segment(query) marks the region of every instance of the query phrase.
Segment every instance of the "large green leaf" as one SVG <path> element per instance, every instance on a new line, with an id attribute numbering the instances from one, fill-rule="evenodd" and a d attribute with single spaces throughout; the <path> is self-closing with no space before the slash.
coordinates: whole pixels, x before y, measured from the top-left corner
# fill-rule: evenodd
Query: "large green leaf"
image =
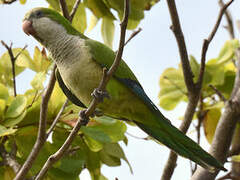
<path id="1" fill-rule="evenodd" d="M 46 78 L 46 73 L 44 72 L 40 72 L 36 73 L 36 74 L 31 82 L 31 86 L 36 90 L 42 90 L 44 88 L 43 84 Z"/>
<path id="2" fill-rule="evenodd" d="M 79 32 L 84 33 L 84 31 L 85 31 L 87 27 L 87 23 L 86 14 L 85 7 L 83 3 L 81 3 L 78 8 L 74 17 L 72 21 L 72 24 Z"/>
<path id="3" fill-rule="evenodd" d="M 125 138 L 124 134 L 126 130 L 126 126 L 123 122 L 117 121 L 115 122 L 117 123 L 106 125 L 102 124 L 98 124 L 94 126 L 92 126 L 82 127 L 81 130 L 83 133 L 96 140 L 104 143 L 115 142 L 117 142 L 124 139 Z"/>
<path id="4" fill-rule="evenodd" d="M 105 144 L 103 149 L 102 151 L 110 156 L 117 158 L 122 159 L 127 163 L 132 174 L 133 172 L 132 168 L 131 166 L 125 155 L 125 154 L 121 147 L 118 143 L 108 143 L 106 144 Z"/>
<path id="5" fill-rule="evenodd" d="M 90 9 L 95 16 L 99 18 L 106 17 L 113 19 L 115 19 L 114 15 L 112 14 L 110 10 L 102 0 L 84 0 L 85 5 Z"/>
<path id="6" fill-rule="evenodd" d="M 17 129 L 7 128 L 1 125 L 0 126 L 0 137 L 5 136 L 7 136 L 13 134 L 17 131 Z"/>
<path id="7" fill-rule="evenodd" d="M 107 17 L 103 17 L 102 19 L 102 23 L 101 30 L 102 36 L 105 44 L 111 48 L 112 48 L 112 46 L 114 35 L 115 26 L 114 25 L 113 19 Z"/>
<path id="8" fill-rule="evenodd" d="M 21 114 L 24 110 L 26 107 L 27 103 L 27 99 L 26 97 L 22 95 L 18 95 L 12 102 L 6 112 L 5 116 L 6 120 L 8 118 L 14 118 L 20 115 L 21 115 Z"/>
<path id="9" fill-rule="evenodd" d="M 7 100 L 9 96 L 8 90 L 6 86 L 0 83 L 0 99 Z"/>
<path id="10" fill-rule="evenodd" d="M 235 53 L 237 49 L 239 46 L 239 41 L 236 39 L 232 40 L 230 40 L 226 41 L 226 42 L 221 50 L 217 59 L 218 63 L 219 64 L 223 64 L 233 59 L 235 55 Z"/>
<path id="11" fill-rule="evenodd" d="M 177 104 L 185 98 L 186 98 L 186 95 L 187 91 L 184 83 L 182 71 L 179 69 L 171 68 L 169 68 L 165 70 L 160 77 L 160 82 L 159 80 L 160 87 L 159 100 L 159 105 L 163 108 L 167 110 L 171 110 L 175 108 Z"/>
<path id="12" fill-rule="evenodd" d="M 204 131 L 206 138 L 211 145 L 211 143 L 212 141 L 214 136 L 216 127 L 218 123 L 219 119 L 221 115 L 221 109 L 219 108 L 212 108 L 208 110 L 207 113 L 204 118 L 203 123 Z"/>

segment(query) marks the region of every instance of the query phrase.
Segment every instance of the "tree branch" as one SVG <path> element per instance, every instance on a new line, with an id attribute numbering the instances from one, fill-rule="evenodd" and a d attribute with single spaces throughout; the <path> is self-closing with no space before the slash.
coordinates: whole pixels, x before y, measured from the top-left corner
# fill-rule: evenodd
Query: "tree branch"
<path id="1" fill-rule="evenodd" d="M 15 67 L 15 63 L 17 59 L 22 52 L 23 51 L 27 48 L 27 45 L 23 46 L 25 47 L 23 48 L 22 49 L 15 57 L 12 50 L 12 42 L 9 47 L 5 42 L 1 40 L 2 45 L 7 49 L 11 62 L 12 68 L 13 84 L 14 91 L 14 95 L 15 97 L 17 96 L 16 87 L 16 78 Z"/>
<path id="2" fill-rule="evenodd" d="M 221 100 L 224 102 L 228 101 L 227 100 L 224 96 L 217 88 L 210 84 L 209 87 L 213 89 L 220 99 Z"/>
<path id="3" fill-rule="evenodd" d="M 65 0 L 59 0 L 60 5 L 63 15 L 66 19 L 70 20 L 70 16 L 68 10 L 67 5 Z"/>
<path id="4" fill-rule="evenodd" d="M 39 180 L 43 178 L 47 172 L 50 167 L 61 158 L 68 149 L 73 140 L 77 134 L 79 130 L 85 121 L 87 119 L 93 114 L 99 101 L 95 96 L 87 109 L 87 110 L 82 112 L 75 126 L 66 140 L 60 149 L 54 154 L 50 156 L 39 173 L 36 178 L 36 180 Z M 104 69 L 103 77 L 99 85 L 98 90 L 104 91 L 108 82 L 110 79 L 112 75 L 116 70 L 121 60 L 122 55 L 124 47 L 125 37 L 128 19 L 129 9 L 129 0 L 125 0 L 124 15 L 123 21 L 121 23 L 121 32 L 119 46 L 117 54 L 113 63 L 109 70 Z"/>
<path id="5" fill-rule="evenodd" d="M 126 46 L 135 36 L 139 34 L 142 30 L 143 29 L 139 28 L 135 31 L 134 30 L 130 37 L 126 40 L 125 45 Z"/>
<path id="6" fill-rule="evenodd" d="M 224 13 L 228 24 L 226 27 L 226 28 L 228 31 L 231 38 L 232 39 L 236 38 L 235 37 L 235 35 L 234 30 L 232 17 L 230 12 L 226 9 Z M 224 5 L 223 1 L 221 0 L 219 0 L 219 3 L 220 7 L 223 7 Z"/>
<path id="7" fill-rule="evenodd" d="M 173 25 L 172 24 L 172 29 L 175 35 L 177 41 L 182 64 L 183 71 L 186 87 L 187 85 L 189 102 L 187 108 L 184 115 L 184 119 L 182 123 L 179 128 L 183 133 L 186 133 L 192 121 L 193 116 L 199 100 L 202 84 L 205 67 L 206 52 L 207 52 L 209 44 L 213 38 L 218 28 L 222 18 L 222 16 L 227 7 L 231 4 L 233 0 L 226 4 L 220 11 L 219 15 L 212 31 L 209 36 L 207 40 L 204 41 L 202 51 L 201 64 L 199 76 L 198 81 L 195 85 L 193 81 L 193 76 L 189 63 L 188 56 L 184 39 L 179 20 L 175 2 L 174 0 L 169 0 L 167 1 Z M 164 180 L 170 180 L 173 173 L 176 166 L 177 156 L 176 152 L 171 151 L 163 172 L 161 179 Z"/>
<path id="8" fill-rule="evenodd" d="M 223 16 L 226 10 L 231 4 L 234 1 L 232 0 L 230 1 L 221 7 L 220 12 L 219 12 L 217 20 L 212 31 L 206 40 L 205 38 L 203 44 L 202 48 L 201 63 L 201 65 L 199 75 L 198 81 L 197 84 L 199 88 L 202 84 L 203 79 L 204 75 L 205 68 L 206 56 L 206 55 L 209 45 L 214 37 L 218 29 Z"/>
<path id="9" fill-rule="evenodd" d="M 40 117 L 38 133 L 37 139 L 30 154 L 27 159 L 24 163 L 20 170 L 17 174 L 14 180 L 23 180 L 26 175 L 32 166 L 36 158 L 44 144 L 46 140 L 46 121 L 47 117 L 48 103 L 54 87 L 56 81 L 55 77 L 55 73 L 56 65 L 54 65 L 53 71 L 52 71 L 48 85 L 43 95 L 42 96 L 42 101 L 40 111 Z"/>
<path id="10" fill-rule="evenodd" d="M 71 12 L 69 17 L 69 21 L 72 22 L 74 16 L 77 11 L 78 8 L 80 3 L 81 3 L 81 0 L 76 0 Z"/>
<path id="11" fill-rule="evenodd" d="M 62 114 L 68 103 L 68 98 L 62 106 L 60 110 L 54 120 L 47 132 L 46 135 L 46 140 L 48 138 L 51 133 L 54 129 L 54 128 L 56 125 L 59 119 Z"/>
<path id="12" fill-rule="evenodd" d="M 3 141 L 0 145 L 0 156 L 1 156 L 3 160 L 3 164 L 8 166 L 12 168 L 15 173 L 17 173 L 19 170 L 21 166 L 17 161 L 16 158 L 17 157 L 13 154 L 8 153 L 5 148 L 3 143 L 4 143 Z"/>

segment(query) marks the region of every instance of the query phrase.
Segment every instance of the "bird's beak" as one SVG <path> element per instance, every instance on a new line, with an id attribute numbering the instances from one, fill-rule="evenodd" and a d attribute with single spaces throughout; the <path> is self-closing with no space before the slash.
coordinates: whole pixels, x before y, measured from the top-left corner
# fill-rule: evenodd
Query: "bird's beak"
<path id="1" fill-rule="evenodd" d="M 23 31 L 28 35 L 30 35 L 34 36 L 36 33 L 36 32 L 33 27 L 32 25 L 32 21 L 30 20 L 24 20 L 22 26 Z"/>

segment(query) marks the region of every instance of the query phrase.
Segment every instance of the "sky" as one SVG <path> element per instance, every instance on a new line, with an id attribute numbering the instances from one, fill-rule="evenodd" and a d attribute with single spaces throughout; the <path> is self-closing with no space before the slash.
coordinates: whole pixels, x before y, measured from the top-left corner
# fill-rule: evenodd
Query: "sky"
<path id="1" fill-rule="evenodd" d="M 125 47 L 124 51 L 123 58 L 133 71 L 149 96 L 155 104 L 158 104 L 159 82 L 159 77 L 164 70 L 169 67 L 177 67 L 179 63 L 179 58 L 178 49 L 175 38 L 170 28 L 171 23 L 166 1 L 162 0 L 149 11 L 145 13 L 145 18 L 139 25 L 143 30 Z M 129 142 L 127 147 L 122 144 L 127 157 L 132 166 L 134 174 L 131 174 L 126 163 L 122 161 L 122 166 L 111 168 L 103 165 L 102 173 L 111 180 L 116 177 L 120 180 L 138 180 L 147 179 L 156 180 L 160 179 L 166 161 L 169 153 L 167 148 L 154 142 L 141 140 L 128 136 Z M 177 6 L 181 23 L 187 46 L 188 53 L 195 56 L 198 62 L 200 58 L 203 39 L 208 37 L 216 21 L 219 9 L 218 0 L 203 0 L 199 1 L 185 0 L 177 0 Z M 42 6 L 47 7 L 46 1 L 32 1 L 28 0 L 26 4 L 22 6 L 17 2 L 11 5 L 0 5 L 0 15 L 1 19 L 0 36 L 0 40 L 4 40 L 7 43 L 13 42 L 13 47 L 22 47 L 27 44 L 29 52 L 32 52 L 35 45 L 39 45 L 33 38 L 24 34 L 21 28 L 22 18 L 27 11 L 32 8 Z M 225 41 L 229 39 L 228 33 L 223 27 L 226 23 L 224 18 L 219 29 L 211 44 L 207 53 L 207 59 L 213 58 L 217 56 Z M 179 157 L 176 168 L 172 180 L 183 179 L 189 179 L 190 173 L 189 161 Z M 174 111 L 165 111 L 159 107 L 163 114 L 171 120 L 174 125 L 179 126 L 181 122 L 179 118 L 185 112 L 185 104 L 181 103 Z M 17 78 L 17 88 L 18 92 L 23 93 L 25 88 L 30 86 L 30 82 L 33 76 L 33 72 L 27 71 L 22 75 Z M 240 15 L 239 11 L 240 1 L 235 1 L 229 9 L 232 13 L 234 20 L 239 19 Z M 93 39 L 102 41 L 99 24 L 94 30 L 86 35 Z M 135 127 L 128 127 L 128 132 L 139 137 L 146 137 L 145 133 Z M 114 44 L 114 49 L 117 49 L 119 34 L 118 24 L 116 21 L 116 34 Z M 84 180 L 90 179 L 86 170 L 79 176 Z M 210 148 L 204 139 L 202 143 L 204 150 Z M 0 55 L 7 50 L 0 46 Z M 188 133 L 192 138 L 196 138 L 194 133 Z M 236 30 L 236 37 L 239 38 L 239 32 Z M 131 33 L 132 32 L 128 32 L 128 37 Z"/>

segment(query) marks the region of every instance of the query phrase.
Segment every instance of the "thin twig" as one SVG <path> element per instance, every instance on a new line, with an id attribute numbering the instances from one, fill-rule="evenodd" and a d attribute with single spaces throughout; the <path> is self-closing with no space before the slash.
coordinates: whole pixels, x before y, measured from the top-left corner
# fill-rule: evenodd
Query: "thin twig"
<path id="1" fill-rule="evenodd" d="M 82 113 L 75 126 L 66 140 L 60 149 L 54 154 L 50 156 L 37 176 L 35 180 L 39 180 L 43 178 L 47 172 L 50 167 L 61 158 L 68 149 L 73 140 L 77 134 L 82 125 L 83 121 L 84 121 L 90 117 L 94 112 L 96 107 L 99 102 L 99 101 L 95 96 L 87 110 L 82 112 L 86 114 L 83 117 Z M 123 20 L 121 24 L 121 33 L 120 38 L 119 49 L 114 61 L 112 65 L 108 71 L 103 71 L 105 72 L 98 88 L 100 90 L 105 90 L 105 88 L 109 80 L 112 75 L 116 70 L 121 60 L 123 50 L 124 46 L 126 29 L 128 20 L 129 8 L 129 0 L 125 0 L 124 16 Z"/>
<path id="2" fill-rule="evenodd" d="M 178 45 L 181 62 L 184 76 L 185 83 L 188 90 L 188 92 L 194 92 L 195 90 L 193 78 L 193 73 L 190 66 L 187 49 L 182 30 L 175 2 L 175 0 L 167 0 L 168 7 L 170 14 L 172 22 L 172 26 L 170 27 L 174 34 Z"/>
<path id="3" fill-rule="evenodd" d="M 69 21 L 72 22 L 74 16 L 77 11 L 78 8 L 80 3 L 81 3 L 81 0 L 76 0 L 71 12 L 69 17 Z"/>
<path id="4" fill-rule="evenodd" d="M 14 91 L 14 95 L 15 97 L 17 96 L 16 87 L 16 78 L 15 67 L 15 63 L 20 54 L 26 49 L 27 45 L 23 46 L 25 47 L 23 48 L 22 49 L 15 57 L 12 50 L 12 42 L 9 47 L 5 42 L 1 40 L 2 45 L 6 48 L 10 57 L 12 68 L 13 84 Z"/>
<path id="5" fill-rule="evenodd" d="M 138 28 L 135 32 L 134 30 L 133 32 L 129 38 L 128 39 L 127 41 L 126 39 L 125 46 L 138 34 L 142 31 L 142 28 Z"/>
<path id="6" fill-rule="evenodd" d="M 228 31 L 231 38 L 232 39 L 236 38 L 235 37 L 234 29 L 233 22 L 231 14 L 227 9 L 224 13 L 228 24 L 226 27 Z M 224 4 L 222 0 L 219 0 L 219 4 L 222 8 L 224 5 Z"/>
<path id="7" fill-rule="evenodd" d="M 218 15 L 217 20 L 212 31 L 208 37 L 208 38 L 204 40 L 202 48 L 201 63 L 199 75 L 197 84 L 199 85 L 197 86 L 201 86 L 202 84 L 205 68 L 206 56 L 206 55 L 209 45 L 210 44 L 218 29 L 223 16 L 226 10 L 231 4 L 234 0 L 232 0 L 230 1 L 223 6 L 222 7 L 220 10 L 219 14 Z"/>
<path id="8" fill-rule="evenodd" d="M 63 16 L 69 20 L 70 20 L 69 11 L 68 13 L 67 5 L 65 0 L 59 0 L 60 5 L 63 15 Z"/>
<path id="9" fill-rule="evenodd" d="M 28 172 L 32 166 L 36 158 L 44 144 L 46 140 L 46 125 L 47 115 L 48 103 L 54 87 L 56 81 L 55 77 L 55 73 L 56 65 L 54 65 L 53 71 L 52 71 L 48 85 L 42 97 L 42 100 L 40 112 L 40 117 L 38 133 L 37 139 L 34 145 L 32 150 L 27 159 L 24 163 L 14 179 L 15 180 L 23 180 Z"/>
<path id="10" fill-rule="evenodd" d="M 224 96 L 217 88 L 210 84 L 209 87 L 212 88 L 219 97 L 223 102 L 226 102 L 227 100 Z"/>
<path id="11" fill-rule="evenodd" d="M 50 134 L 53 130 L 57 123 L 60 118 L 60 117 L 62 114 L 68 103 L 68 98 L 62 106 L 60 110 L 54 120 L 47 132 L 46 135 L 46 140 L 48 138 Z"/>
<path id="12" fill-rule="evenodd" d="M 172 85 L 176 87 L 176 89 L 177 89 L 181 92 L 183 92 L 181 93 L 185 95 L 188 96 L 187 92 L 186 92 L 179 86 L 173 81 L 166 76 L 163 77 L 163 78 L 169 81 Z"/>
<path id="13" fill-rule="evenodd" d="M 19 170 L 21 166 L 17 161 L 16 158 L 16 156 L 14 156 L 7 152 L 5 148 L 4 147 L 3 143 L 1 143 L 0 148 L 0 156 L 2 157 L 3 161 L 4 164 L 12 168 L 15 173 L 17 173 Z"/>

